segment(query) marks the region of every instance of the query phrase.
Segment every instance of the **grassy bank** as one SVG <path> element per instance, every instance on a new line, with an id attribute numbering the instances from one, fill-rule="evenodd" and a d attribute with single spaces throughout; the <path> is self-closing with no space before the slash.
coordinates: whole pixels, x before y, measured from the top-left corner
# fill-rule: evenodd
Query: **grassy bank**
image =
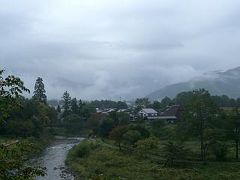
<path id="1" fill-rule="evenodd" d="M 14 152 L 14 154 L 21 154 L 21 158 L 27 160 L 39 154 L 40 153 L 53 141 L 54 137 L 49 135 L 48 136 L 44 136 L 39 138 L 32 137 L 24 138 L 16 139 L 18 138 L 0 137 L 0 143 L 2 147 L 1 156 L 4 156 L 4 153 L 7 152 Z"/>
<path id="2" fill-rule="evenodd" d="M 0 137 L 0 179 L 14 179 L 23 180 L 32 179 L 36 176 L 41 176 L 45 174 L 44 171 L 44 167 L 32 167 L 28 165 L 27 161 L 41 153 L 46 146 L 51 142 L 52 138 L 52 136 L 43 136 L 40 138 L 35 138 L 31 137 L 18 139 L 14 138 L 6 137 Z"/>
<path id="3" fill-rule="evenodd" d="M 165 168 L 160 161 L 154 161 L 152 158 L 140 157 L 133 153 L 129 153 L 125 151 L 120 151 L 116 148 L 110 145 L 108 146 L 101 142 L 85 140 L 81 143 L 73 148 L 69 153 L 66 162 L 69 166 L 76 174 L 78 179 L 84 178 L 85 179 L 205 179 L 240 179 L 240 171 L 239 173 L 240 163 L 238 162 L 210 162 L 205 165 L 199 163 L 191 164 L 181 168 Z"/>

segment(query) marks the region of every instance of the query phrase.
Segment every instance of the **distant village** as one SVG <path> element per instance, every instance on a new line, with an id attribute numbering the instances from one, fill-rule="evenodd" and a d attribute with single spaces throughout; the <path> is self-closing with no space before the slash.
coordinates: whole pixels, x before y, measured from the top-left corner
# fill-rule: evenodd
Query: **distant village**
<path id="1" fill-rule="evenodd" d="M 148 121 L 160 120 L 169 123 L 175 123 L 178 118 L 180 117 L 181 113 L 181 109 L 179 105 L 170 105 L 172 106 L 167 106 L 167 107 L 164 111 L 160 112 L 152 108 L 143 108 L 136 113 L 134 113 L 134 108 L 136 107 L 126 109 L 122 109 L 110 108 L 102 109 L 96 108 L 96 113 L 103 114 L 108 114 L 112 112 L 116 112 L 119 113 L 123 112 L 129 114 L 129 120 L 133 122 L 138 120 L 139 119 L 145 120 Z"/>
<path id="2" fill-rule="evenodd" d="M 135 103 L 131 102 L 121 102 L 121 104 L 126 104 L 119 107 L 108 107 L 108 105 L 104 105 L 107 107 L 104 107 L 103 102 L 120 103 L 108 100 L 103 100 L 101 101 L 92 101 L 95 102 L 99 102 L 93 105 L 95 110 L 93 114 L 94 117 L 94 114 L 103 115 L 108 115 L 111 113 L 123 113 L 128 115 L 130 123 L 131 122 L 135 122 L 139 120 L 142 120 L 150 122 L 153 121 L 162 121 L 168 123 L 174 123 L 179 119 L 181 115 L 182 109 L 180 105 L 167 105 L 162 109 L 156 108 L 152 108 L 144 105 L 138 106 Z M 63 110 L 63 106 L 62 108 L 61 101 L 59 102 L 50 102 L 49 104 L 57 110 L 57 106 L 60 106 L 62 112 Z"/>

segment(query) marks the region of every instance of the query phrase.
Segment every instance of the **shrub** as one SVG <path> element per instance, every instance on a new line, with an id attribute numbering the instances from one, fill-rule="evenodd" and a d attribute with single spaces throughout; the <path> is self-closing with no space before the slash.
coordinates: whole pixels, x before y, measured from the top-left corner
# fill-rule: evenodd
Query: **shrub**
<path id="1" fill-rule="evenodd" d="M 142 139 L 141 134 L 139 131 L 135 130 L 131 130 L 127 131 L 123 136 L 124 140 L 124 143 L 128 145 L 132 145 L 138 141 L 138 140 Z"/>
<path id="2" fill-rule="evenodd" d="M 212 147 L 212 151 L 216 159 L 216 160 L 221 161 L 225 160 L 227 155 L 228 149 L 227 145 L 221 142 L 217 142 L 213 144 Z"/>
<path id="3" fill-rule="evenodd" d="M 169 142 L 165 144 L 164 149 L 166 160 L 164 166 L 171 167 L 176 166 L 176 161 L 183 160 L 187 153 L 187 151 L 184 147 L 183 145 L 176 143 L 173 142 Z"/>
<path id="4" fill-rule="evenodd" d="M 74 147 L 71 152 L 71 157 L 80 157 L 80 158 L 88 156 L 90 154 L 91 150 L 94 150 L 97 146 L 98 145 L 94 142 L 85 140 L 83 141 L 79 144 Z"/>
<path id="5" fill-rule="evenodd" d="M 123 140 L 123 135 L 128 131 L 128 127 L 126 126 L 117 126 L 117 127 L 113 129 L 110 133 L 109 137 L 114 140 L 117 145 L 118 143 L 119 149 L 120 151 L 121 149 L 121 144 Z"/>
<path id="6" fill-rule="evenodd" d="M 136 145 L 135 149 L 136 153 L 139 157 L 147 157 L 147 155 L 151 153 L 153 151 L 157 150 L 158 148 L 158 143 L 159 143 L 157 139 L 153 137 L 151 137 L 149 138 L 137 141 L 135 144 Z"/>

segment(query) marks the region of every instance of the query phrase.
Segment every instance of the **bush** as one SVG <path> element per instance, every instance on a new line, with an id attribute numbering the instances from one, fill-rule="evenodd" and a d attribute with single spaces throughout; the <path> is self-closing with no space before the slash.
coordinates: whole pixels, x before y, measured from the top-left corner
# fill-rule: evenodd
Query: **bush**
<path id="1" fill-rule="evenodd" d="M 148 154 L 151 154 L 152 151 L 156 151 L 158 148 L 158 143 L 159 143 L 157 139 L 153 137 L 151 137 L 149 138 L 137 141 L 135 144 L 136 145 L 135 150 L 136 154 L 140 157 L 147 157 Z"/>
<path id="2" fill-rule="evenodd" d="M 106 120 L 105 118 L 100 126 L 99 131 L 101 137 L 108 137 L 109 135 L 109 134 L 114 127 L 114 125 L 115 125 L 113 120 L 110 118 L 106 118 Z"/>
<path id="3" fill-rule="evenodd" d="M 183 145 L 177 143 L 171 142 L 169 142 L 165 144 L 164 149 L 166 160 L 164 166 L 167 167 L 172 167 L 177 165 L 176 162 L 180 160 L 183 160 L 187 153 L 188 153 L 186 149 L 185 149 Z"/>
<path id="4" fill-rule="evenodd" d="M 71 155 L 70 156 L 74 158 L 75 157 L 80 157 L 80 158 L 88 156 L 90 154 L 91 150 L 94 150 L 97 146 L 98 145 L 94 142 L 85 140 L 83 141 L 79 144 L 74 147 L 71 151 Z"/>
<path id="5" fill-rule="evenodd" d="M 213 144 L 212 147 L 212 151 L 215 156 L 217 161 L 221 161 L 225 160 L 227 155 L 228 149 L 227 145 L 221 142 L 217 142 Z"/>
<path id="6" fill-rule="evenodd" d="M 147 128 L 143 125 L 139 124 L 135 125 L 130 125 L 129 128 L 130 130 L 134 130 L 139 132 L 141 136 L 141 139 L 149 138 L 150 134 L 150 133 Z"/>
<path id="7" fill-rule="evenodd" d="M 114 140 L 117 145 L 118 143 L 119 149 L 120 151 L 121 149 L 121 144 L 123 140 L 123 135 L 128 131 L 128 127 L 126 126 L 117 126 L 117 127 L 113 129 L 110 133 L 109 137 Z"/>
<path id="8" fill-rule="evenodd" d="M 141 134 L 139 131 L 135 130 L 130 130 L 126 132 L 123 136 L 123 139 L 125 140 L 123 140 L 126 145 L 131 145 L 135 144 L 138 140 L 142 139 Z"/>

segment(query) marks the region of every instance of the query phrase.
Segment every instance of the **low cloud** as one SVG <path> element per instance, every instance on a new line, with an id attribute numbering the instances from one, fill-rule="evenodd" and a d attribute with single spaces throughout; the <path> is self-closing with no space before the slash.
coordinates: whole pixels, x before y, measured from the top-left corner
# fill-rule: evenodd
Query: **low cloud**
<path id="1" fill-rule="evenodd" d="M 189 80 L 200 76 L 205 72 L 221 69 L 222 70 L 238 66 L 240 57 L 239 48 L 240 29 L 239 22 L 240 14 L 238 9 L 240 2 L 235 0 L 225 1 L 214 0 L 210 2 L 206 0 L 200 1 L 154 0 L 147 1 L 139 0 L 128 1 L 102 0 L 94 0 L 68 1 L 64 0 L 36 1 L 25 0 L 21 1 L 1 1 L 0 14 L 0 36 L 1 40 L 0 49 L 0 65 L 10 73 L 20 76 L 29 88 L 33 89 L 35 79 L 39 76 L 43 77 L 49 98 L 61 98 L 63 91 L 68 90 L 74 97 L 86 99 L 131 99 L 145 95 L 168 84 Z"/>

